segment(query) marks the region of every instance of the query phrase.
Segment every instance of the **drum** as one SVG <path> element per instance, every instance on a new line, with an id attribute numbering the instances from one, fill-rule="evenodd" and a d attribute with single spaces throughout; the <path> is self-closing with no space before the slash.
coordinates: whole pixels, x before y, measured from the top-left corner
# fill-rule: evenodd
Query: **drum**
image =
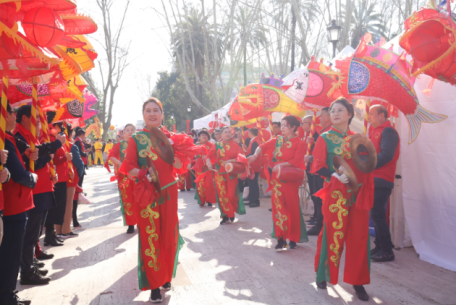
<path id="1" fill-rule="evenodd" d="M 299 169 L 294 167 L 284 166 L 279 166 L 278 169 L 277 175 L 277 179 L 287 182 L 302 182 L 304 179 L 304 174 L 305 174 L 304 170 Z"/>
<path id="2" fill-rule="evenodd" d="M 233 176 L 237 176 L 237 175 L 245 173 L 246 169 L 247 169 L 245 165 L 243 163 L 237 162 L 231 162 L 225 164 L 225 169 L 227 173 Z"/>

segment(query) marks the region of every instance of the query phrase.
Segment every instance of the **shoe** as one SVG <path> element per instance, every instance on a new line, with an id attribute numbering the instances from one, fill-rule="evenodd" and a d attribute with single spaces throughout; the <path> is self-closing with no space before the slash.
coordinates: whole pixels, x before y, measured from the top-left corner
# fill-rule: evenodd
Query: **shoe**
<path id="1" fill-rule="evenodd" d="M 191 188 L 190 188 L 188 189 L 187 190 L 187 191 L 191 191 Z"/>
<path id="2" fill-rule="evenodd" d="M 168 282 L 166 283 L 162 286 L 162 290 L 167 291 L 171 290 L 171 283 Z"/>
<path id="3" fill-rule="evenodd" d="M 371 256 L 371 261 L 376 262 L 385 262 L 394 261 L 395 257 L 395 256 L 392 250 L 389 251 L 381 249 L 381 250 L 376 253 L 376 254 Z"/>
<path id="4" fill-rule="evenodd" d="M 248 201 L 250 201 L 250 199 L 248 198 L 243 198 L 244 203 Z"/>
<path id="5" fill-rule="evenodd" d="M 379 246 L 375 246 L 372 250 L 371 248 L 371 257 L 375 255 L 382 250 L 381 249 Z"/>
<path id="6" fill-rule="evenodd" d="M 267 210 L 271 211 L 269 212 L 272 212 L 272 208 L 271 208 Z"/>
<path id="7" fill-rule="evenodd" d="M 129 234 L 133 234 L 135 231 L 134 226 L 135 225 L 131 226 L 132 225 L 128 226 L 127 232 L 125 233 Z"/>
<path id="8" fill-rule="evenodd" d="M 46 269 L 40 269 L 37 267 L 35 267 L 35 272 L 44 277 L 45 276 L 48 274 L 48 270 Z"/>
<path id="9" fill-rule="evenodd" d="M 315 226 L 316 222 L 314 218 L 313 220 L 312 217 L 310 220 L 306 221 L 306 225 L 313 226 Z"/>
<path id="10" fill-rule="evenodd" d="M 321 281 L 323 282 L 316 282 L 318 288 L 321 289 L 327 289 L 327 282 L 325 281 Z"/>
<path id="11" fill-rule="evenodd" d="M 253 201 L 255 202 L 251 202 L 249 206 L 252 208 L 259 207 L 260 206 L 260 202 L 258 201 Z"/>
<path id="12" fill-rule="evenodd" d="M 212 207 L 213 206 L 212 203 L 208 203 L 208 207 Z"/>
<path id="13" fill-rule="evenodd" d="M 222 225 L 226 224 L 230 222 L 230 219 L 226 216 L 225 215 L 220 223 L 220 225 Z"/>
<path id="14" fill-rule="evenodd" d="M 200 204 L 199 207 L 201 208 L 205 206 L 205 204 Z"/>
<path id="15" fill-rule="evenodd" d="M 290 241 L 289 246 L 290 249 L 296 249 L 297 247 L 297 246 L 296 242 L 292 241 Z"/>
<path id="16" fill-rule="evenodd" d="M 160 303 L 162 302 L 162 298 L 159 287 L 158 288 L 151 291 L 151 295 L 149 301 L 152 303 Z"/>
<path id="17" fill-rule="evenodd" d="M 34 257 L 33 263 L 34 265 L 40 268 L 44 267 L 45 265 L 45 263 L 35 258 Z"/>
<path id="18" fill-rule="evenodd" d="M 46 232 L 46 234 L 44 240 L 44 245 L 47 246 L 63 246 L 63 243 L 58 240 L 55 234 L 55 230 L 54 232 Z"/>
<path id="19" fill-rule="evenodd" d="M 74 231 L 75 230 L 80 229 L 83 227 L 79 224 L 75 225 L 77 226 L 73 226 Z"/>
<path id="20" fill-rule="evenodd" d="M 287 246 L 288 248 L 286 241 L 283 240 L 283 238 L 280 238 L 278 241 L 277 245 L 275 246 L 275 250 L 279 252 L 287 250 Z"/>
<path id="21" fill-rule="evenodd" d="M 362 285 L 353 285 L 353 287 L 355 290 L 356 294 L 360 300 L 364 301 L 368 301 L 369 300 L 369 296 Z"/>
<path id="22" fill-rule="evenodd" d="M 52 278 L 46 277 L 45 277 L 35 272 L 34 272 L 27 276 L 23 278 L 21 275 L 20 284 L 23 285 L 44 285 L 48 284 L 51 279 Z"/>
<path id="23" fill-rule="evenodd" d="M 235 217 L 231 217 L 233 218 L 229 218 L 231 223 L 234 223 L 235 219 Z"/>
<path id="24" fill-rule="evenodd" d="M 61 233 L 63 234 L 59 234 L 55 235 L 57 236 L 57 239 L 59 239 L 63 240 L 69 238 L 69 235 L 65 234 Z"/>
<path id="25" fill-rule="evenodd" d="M 55 239 L 59 242 L 63 244 L 64 243 L 64 239 L 59 238 L 56 234 L 55 236 Z"/>
<path id="26" fill-rule="evenodd" d="M 314 226 L 307 231 L 307 235 L 310 236 L 318 236 L 320 234 L 322 227 L 318 226 L 318 228 L 316 225 Z"/>
<path id="27" fill-rule="evenodd" d="M 79 235 L 78 233 L 70 232 L 71 233 L 61 234 L 62 235 L 66 238 L 71 238 L 80 236 Z"/>
<path id="28" fill-rule="evenodd" d="M 44 251 L 36 258 L 39 260 L 45 260 L 52 259 L 54 256 L 54 254 L 50 254 Z"/>
<path id="29" fill-rule="evenodd" d="M 16 302 L 18 302 L 15 304 L 21 305 L 21 304 L 25 305 L 29 305 L 31 304 L 31 300 L 29 299 L 18 298 L 20 297 L 17 295 L 18 291 L 14 291 L 14 295 L 13 297 Z"/>

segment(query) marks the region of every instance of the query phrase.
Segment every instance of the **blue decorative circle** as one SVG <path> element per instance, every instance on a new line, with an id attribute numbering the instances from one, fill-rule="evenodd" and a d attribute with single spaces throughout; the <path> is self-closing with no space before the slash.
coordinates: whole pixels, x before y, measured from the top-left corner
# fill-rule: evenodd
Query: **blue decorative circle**
<path id="1" fill-rule="evenodd" d="M 349 77 L 348 88 L 349 94 L 356 94 L 360 93 L 366 89 L 369 83 L 370 75 L 369 69 L 367 67 L 360 63 L 353 61 L 352 61 L 350 66 Z"/>

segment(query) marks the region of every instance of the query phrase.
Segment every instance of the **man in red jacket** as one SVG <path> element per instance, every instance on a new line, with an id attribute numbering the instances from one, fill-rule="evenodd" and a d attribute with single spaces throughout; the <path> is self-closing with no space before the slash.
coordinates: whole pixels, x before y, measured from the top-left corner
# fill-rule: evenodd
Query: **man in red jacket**
<path id="1" fill-rule="evenodd" d="M 375 105 L 370 108 L 369 113 L 368 121 L 370 125 L 369 132 L 369 137 L 375 147 L 377 154 L 377 165 L 374 174 L 375 191 L 374 196 L 374 203 L 370 213 L 370 217 L 374 225 L 376 234 L 375 244 L 375 248 L 371 250 L 371 260 L 374 262 L 380 262 L 393 261 L 395 258 L 393 251 L 393 246 L 386 216 L 386 207 L 394 185 L 396 165 L 400 153 L 399 138 L 398 134 L 389 121 L 387 109 L 381 105 Z"/>
<path id="2" fill-rule="evenodd" d="M 26 170 L 23 159 L 17 148 L 15 139 L 10 132 L 13 130 L 16 124 L 16 116 L 8 102 L 6 118 L 6 126 L 5 149 L 8 150 L 8 158 L 5 165 L 11 173 L 11 177 L 8 182 L 2 185 L 4 198 L 4 214 L 3 218 L 4 226 L 4 235 L 0 250 L 0 304 L 23 304 L 18 298 L 16 292 L 16 284 L 18 276 L 24 237 L 27 221 L 27 211 L 34 207 L 33 200 L 33 189 L 37 182 L 37 175 Z M 33 153 L 29 150 L 24 154 L 34 161 L 38 158 L 38 152 L 37 148 Z"/>

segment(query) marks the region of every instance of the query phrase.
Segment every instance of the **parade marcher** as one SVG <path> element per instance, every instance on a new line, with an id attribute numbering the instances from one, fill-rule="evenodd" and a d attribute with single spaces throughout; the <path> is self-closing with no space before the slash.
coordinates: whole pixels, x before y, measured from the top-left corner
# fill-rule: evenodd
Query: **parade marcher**
<path id="1" fill-rule="evenodd" d="M 110 165 L 113 165 L 111 161 L 109 161 L 108 158 L 108 156 L 110 152 L 114 145 L 113 141 L 110 139 L 109 138 L 108 143 L 105 144 L 104 148 L 105 158 L 106 161 L 107 159 Z"/>
<path id="2" fill-rule="evenodd" d="M 193 167 L 197 180 L 200 176 L 204 174 L 204 178 L 196 182 L 196 188 L 195 197 L 200 207 L 203 207 L 206 202 L 210 208 L 216 202 L 216 193 L 214 185 L 214 176 L 213 171 L 209 171 L 207 166 L 204 161 L 206 159 L 206 155 L 198 155 L 195 159 L 195 164 Z M 202 145 L 206 147 L 207 151 L 211 151 L 209 150 L 215 145 L 210 142 L 210 136 L 208 132 L 203 130 L 199 132 L 198 136 L 199 140 L 198 145 Z"/>
<path id="3" fill-rule="evenodd" d="M 278 136 L 279 135 L 281 135 L 281 123 L 279 122 L 273 122 L 272 125 L 272 137 L 274 138 Z"/>
<path id="4" fill-rule="evenodd" d="M 84 141 L 86 141 L 85 130 L 81 128 L 77 128 L 75 132 L 75 136 L 76 136 L 74 143 L 74 144 L 78 149 L 78 151 L 83 162 L 85 169 L 89 168 L 88 167 L 88 154 L 85 148 L 85 144 Z M 73 203 L 72 220 L 73 218 L 73 228 L 77 229 L 82 227 L 79 223 L 77 218 L 77 214 L 78 200 L 74 200 Z M 84 171 L 80 172 L 78 171 L 79 178 L 78 185 L 81 189 L 83 187 L 83 183 L 86 172 Z"/>
<path id="5" fill-rule="evenodd" d="M 259 185 L 258 180 L 261 169 L 262 169 L 261 164 L 261 157 L 250 164 L 250 165 L 255 175 L 253 179 L 247 178 L 246 180 L 248 184 L 249 190 L 249 194 L 247 198 L 248 204 L 251 208 L 260 206 L 259 193 Z M 249 145 L 246 152 L 246 156 L 249 157 L 253 155 L 261 143 L 262 141 L 258 135 L 258 131 L 259 132 L 257 128 L 250 128 L 248 132 L 250 138 Z"/>
<path id="6" fill-rule="evenodd" d="M 236 144 L 240 146 L 244 153 L 245 154 L 244 146 L 241 139 L 242 137 L 242 135 L 238 135 L 238 133 L 236 133 L 236 128 L 234 133 L 233 140 Z M 245 185 L 246 187 L 247 182 L 246 180 L 238 179 L 238 189 L 241 197 L 242 196 L 243 196 Z M 244 197 L 243 200 L 244 202 Z M 245 201 L 244 204 L 245 206 Z"/>
<path id="7" fill-rule="evenodd" d="M 232 132 L 230 127 L 222 127 L 222 140 L 216 143 L 207 154 L 206 163 L 209 170 L 213 170 L 213 164 L 215 164 L 215 172 L 214 177 L 218 200 L 222 220 L 219 224 L 223 225 L 235 221 L 235 212 L 241 215 L 245 213 L 245 207 L 238 186 L 238 177 L 229 175 L 226 171 L 225 168 L 226 163 L 236 161 L 239 154 L 244 155 L 244 152 L 238 144 L 234 142 Z"/>
<path id="8" fill-rule="evenodd" d="M 314 173 L 326 178 L 325 187 L 316 194 L 324 200 L 322 209 L 324 217 L 323 228 L 318 238 L 315 266 L 317 286 L 321 289 L 325 289 L 328 281 L 335 286 L 338 282 L 338 278 L 341 254 L 344 248 L 346 249 L 344 275 L 344 282 L 353 285 L 359 300 L 367 301 L 369 297 L 363 286 L 370 283 L 369 234 L 369 212 L 373 203 L 374 184 L 372 174 L 364 174 L 354 165 L 350 150 L 350 143 L 355 132 L 350 131 L 349 126 L 354 115 L 354 108 L 351 102 L 344 98 L 339 98 L 330 105 L 330 115 L 333 126 L 326 132 L 320 135 L 315 145 L 314 152 L 313 169 Z M 342 157 L 351 169 L 339 168 L 339 173 L 334 170 L 333 156 Z M 353 171 L 357 181 L 359 189 L 355 192 L 348 188 L 349 179 L 347 175 L 347 170 Z"/>
<path id="9" fill-rule="evenodd" d="M 320 122 L 321 130 L 315 132 L 313 137 L 308 137 L 306 140 L 306 144 L 312 144 L 311 153 L 308 157 L 306 154 L 304 161 L 308 164 L 307 168 L 312 170 L 307 170 L 307 174 L 311 176 L 311 182 L 309 182 L 309 188 L 312 195 L 312 200 L 314 204 L 314 212 L 313 219 L 307 222 L 310 225 L 314 226 L 308 230 L 307 234 L 311 236 L 318 236 L 323 226 L 322 201 L 320 197 L 314 196 L 316 192 L 323 188 L 324 184 L 324 178 L 318 175 L 312 173 L 313 171 L 312 167 L 313 157 L 313 153 L 314 145 L 318 139 L 319 135 L 329 130 L 331 126 L 331 121 L 329 111 L 329 106 L 322 109 L 320 117 Z"/>
<path id="10" fill-rule="evenodd" d="M 178 213 L 178 198 L 177 183 L 175 171 L 186 170 L 187 163 L 177 157 L 183 144 L 194 146 L 193 140 L 186 135 L 179 135 L 171 133 L 164 127 L 160 127 L 163 119 L 163 106 L 157 98 L 149 98 L 143 105 L 142 112 L 146 127 L 132 135 L 128 142 L 126 157 L 120 169 L 121 173 L 136 177 L 135 190 L 135 212 L 140 239 L 138 272 L 140 289 L 144 290 L 151 289 L 150 302 L 161 302 L 160 286 L 165 290 L 171 289 L 171 280 L 177 264 L 179 251 L 183 241 L 179 234 Z M 170 140 L 173 150 L 160 151 L 155 150 L 151 142 L 156 140 L 150 136 L 150 131 L 157 133 L 159 137 L 163 136 L 160 132 L 151 129 L 160 128 L 163 134 Z M 174 156 L 170 155 L 173 151 Z"/>
<path id="11" fill-rule="evenodd" d="M 16 145 L 16 140 L 10 132 L 16 127 L 16 117 L 8 101 L 7 105 L 5 143 L 5 148 L 8 152 L 8 157 L 4 165 L 10 173 L 10 177 L 7 183 L 2 184 L 4 200 L 4 211 L 3 219 L 4 233 L 2 242 L 0 246 L 0 304 L 20 304 L 23 302 L 30 303 L 30 300 L 22 300 L 17 296 L 16 285 L 20 267 L 24 236 L 26 231 L 27 217 L 27 211 L 34 207 L 33 200 L 33 189 L 37 182 L 37 175 L 26 170 L 22 156 Z M 32 152 L 29 148 L 25 153 L 26 157 L 35 161 L 38 157 L 38 148 Z"/>
<path id="12" fill-rule="evenodd" d="M 300 207 L 299 194 L 299 188 L 302 184 L 302 181 L 284 181 L 277 177 L 279 170 L 285 167 L 289 167 L 304 171 L 304 154 L 306 149 L 305 144 L 296 134 L 297 128 L 301 125 L 296 117 L 290 115 L 284 117 L 281 122 L 281 131 L 283 135 L 278 136 L 262 144 L 256 149 L 255 154 L 249 157 L 249 162 L 253 163 L 263 152 L 273 156 L 271 165 L 273 166 L 270 184 L 272 188 L 272 203 L 273 231 L 272 236 L 278 239 L 278 244 L 274 247 L 278 251 L 286 250 L 288 247 L 286 240 L 290 240 L 290 249 L 297 249 L 296 242 L 308 242 L 305 224 Z"/>
<path id="13" fill-rule="evenodd" d="M 191 189 L 191 182 L 192 184 L 191 174 L 190 172 L 186 172 L 186 173 L 179 175 L 178 176 L 178 189 L 181 191 L 190 191 Z"/>
<path id="14" fill-rule="evenodd" d="M 95 154 L 94 165 L 103 165 L 103 157 L 102 152 L 103 144 L 101 140 L 101 138 L 98 138 L 96 143 L 94 143 L 93 147 L 95 151 Z"/>
<path id="15" fill-rule="evenodd" d="M 371 252 L 371 260 L 375 262 L 380 262 L 393 261 L 395 258 L 393 251 L 393 245 L 389 228 L 387 221 L 386 210 L 387 203 L 393 189 L 397 162 L 400 153 L 399 136 L 396 130 L 392 127 L 388 117 L 387 109 L 382 105 L 375 105 L 370 108 L 368 121 L 370 125 L 369 132 L 369 138 L 373 143 L 377 153 L 377 162 L 376 169 L 373 173 L 375 186 L 374 199 L 373 207 L 370 212 L 370 218 L 374 225 L 376 237 L 374 242 L 376 246 Z"/>
<path id="16" fill-rule="evenodd" d="M 128 226 L 126 234 L 134 234 L 134 227 L 137 223 L 134 208 L 134 179 L 116 170 L 117 174 L 117 178 L 120 197 L 121 209 L 124 225 Z M 113 147 L 109 156 L 108 159 L 114 163 L 115 167 L 120 168 L 120 167 L 125 159 L 129 140 L 136 130 L 135 126 L 132 124 L 127 124 L 122 133 L 123 139 Z M 118 149 L 118 155 L 116 154 Z"/>
<path id="17" fill-rule="evenodd" d="M 216 128 L 213 133 L 212 138 L 210 141 L 215 144 L 217 142 L 221 141 L 222 137 L 222 130 L 218 128 Z"/>
<path id="18" fill-rule="evenodd" d="M 55 202 L 53 192 L 53 187 L 56 180 L 52 181 L 49 165 L 52 156 L 65 142 L 65 136 L 59 136 L 55 142 L 41 144 L 37 137 L 35 143 L 36 147 L 39 151 L 38 159 L 34 162 L 34 171 L 38 178 L 37 183 L 33 191 L 34 208 L 26 212 L 28 217 L 21 259 L 21 284 L 25 285 L 38 285 L 47 284 L 51 279 L 45 276 L 47 271 L 42 269 L 38 271 L 37 263 L 43 264 L 34 259 L 36 245 L 38 242 L 42 232 L 47 215 L 48 210 L 55 207 Z M 18 141 L 18 150 L 22 155 L 29 148 L 28 143 L 31 143 L 33 137 L 31 133 L 31 105 L 25 105 L 20 107 L 16 115 L 16 125 L 13 133 Z M 26 170 L 29 170 L 29 162 L 28 158 L 24 158 Z M 42 253 L 42 256 L 53 257 L 53 254 Z"/>

